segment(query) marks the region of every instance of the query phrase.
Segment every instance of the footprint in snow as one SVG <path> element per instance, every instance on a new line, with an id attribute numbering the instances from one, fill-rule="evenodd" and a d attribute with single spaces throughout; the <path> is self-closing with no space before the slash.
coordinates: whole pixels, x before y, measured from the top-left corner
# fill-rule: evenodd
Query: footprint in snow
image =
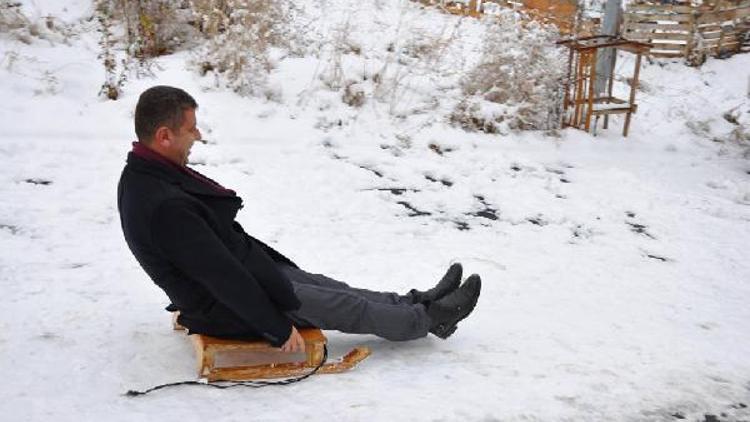
<path id="1" fill-rule="evenodd" d="M 0 223 L 0 230 L 5 230 L 9 232 L 11 233 L 9 234 L 15 235 L 17 234 L 21 231 L 20 227 L 10 224 L 4 224 Z"/>
<path id="2" fill-rule="evenodd" d="M 411 212 L 407 215 L 410 217 L 427 216 L 432 215 L 432 213 L 427 211 L 423 211 L 418 209 L 412 205 L 408 202 L 404 201 L 400 201 L 396 203 L 400 205 L 401 205 Z"/>
<path id="3" fill-rule="evenodd" d="M 440 183 L 447 187 L 451 187 L 454 183 L 446 178 L 440 179 L 438 179 L 428 174 L 425 174 L 424 177 L 429 181 L 435 183 Z"/>
<path id="4" fill-rule="evenodd" d="M 29 178 L 24 180 L 25 183 L 37 185 L 41 185 L 46 186 L 52 184 L 52 182 L 53 181 L 44 179 L 38 178 Z"/>
<path id="5" fill-rule="evenodd" d="M 468 215 L 479 217 L 495 221 L 499 219 L 498 215 L 499 211 L 486 202 L 485 196 L 481 195 L 474 195 L 474 198 L 478 200 L 483 207 L 481 210 L 472 213 L 468 213 Z"/>

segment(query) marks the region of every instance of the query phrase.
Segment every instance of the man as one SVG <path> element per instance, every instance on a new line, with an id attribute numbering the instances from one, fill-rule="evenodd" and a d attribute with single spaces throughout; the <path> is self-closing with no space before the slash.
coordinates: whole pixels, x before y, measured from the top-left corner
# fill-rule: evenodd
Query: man
<path id="1" fill-rule="evenodd" d="M 370 333 L 394 341 L 416 339 L 431 333 L 444 339 L 454 332 L 459 321 L 467 317 L 477 303 L 481 287 L 480 276 L 472 275 L 459 287 L 462 270 L 460 264 L 453 264 L 435 287 L 425 292 L 414 290 L 405 295 L 357 289 L 322 275 L 306 273 L 277 251 L 246 233 L 234 219 L 243 201 L 231 190 L 187 167 L 191 145 L 202 136 L 196 125 L 195 112 L 198 106 L 194 99 L 181 89 L 165 86 L 155 86 L 141 93 L 135 112 L 135 129 L 138 140 L 129 154 L 118 187 L 118 207 L 125 239 L 136 259 L 154 282 L 163 289 L 172 302 L 168 310 L 180 310 L 178 322 L 191 332 L 238 339 L 263 338 L 287 352 L 304 351 L 304 342 L 296 328 L 310 326 L 352 333 Z"/>

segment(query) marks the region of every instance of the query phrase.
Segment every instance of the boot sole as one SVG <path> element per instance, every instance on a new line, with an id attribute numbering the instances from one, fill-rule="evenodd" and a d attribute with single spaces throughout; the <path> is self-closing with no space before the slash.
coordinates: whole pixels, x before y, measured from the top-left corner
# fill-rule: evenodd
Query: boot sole
<path id="1" fill-rule="evenodd" d="M 438 335 L 438 337 L 442 339 L 446 339 L 452 335 L 457 329 L 457 325 L 458 324 L 454 325 L 441 335 Z"/>

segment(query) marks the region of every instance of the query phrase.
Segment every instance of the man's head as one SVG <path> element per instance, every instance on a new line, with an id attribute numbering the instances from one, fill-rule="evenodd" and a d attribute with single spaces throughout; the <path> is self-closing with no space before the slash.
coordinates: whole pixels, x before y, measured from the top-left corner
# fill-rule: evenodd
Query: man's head
<path id="1" fill-rule="evenodd" d="M 148 89 L 141 94 L 135 110 L 135 129 L 139 142 L 158 152 L 179 165 L 185 165 L 191 148 L 194 141 L 200 139 L 201 135 L 196 126 L 195 110 L 198 106 L 193 97 L 181 89 L 167 86 L 155 86 Z"/>

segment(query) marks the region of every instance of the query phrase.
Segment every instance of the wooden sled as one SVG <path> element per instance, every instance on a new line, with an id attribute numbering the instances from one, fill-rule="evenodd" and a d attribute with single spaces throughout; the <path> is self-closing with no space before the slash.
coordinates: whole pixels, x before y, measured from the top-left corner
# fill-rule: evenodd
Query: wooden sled
<path id="1" fill-rule="evenodd" d="M 288 353 L 272 346 L 264 340 L 248 341 L 224 339 L 198 334 L 190 334 L 195 350 L 199 377 L 212 381 L 246 380 L 284 378 L 301 376 L 310 372 L 321 363 L 324 357 L 324 350 L 327 340 L 319 328 L 302 328 L 298 330 L 305 342 L 305 353 Z M 356 347 L 339 360 L 323 364 L 317 373 L 327 374 L 344 372 L 352 368 L 372 353 L 368 347 Z M 177 322 L 177 311 L 173 315 L 173 329 L 184 330 Z"/>

